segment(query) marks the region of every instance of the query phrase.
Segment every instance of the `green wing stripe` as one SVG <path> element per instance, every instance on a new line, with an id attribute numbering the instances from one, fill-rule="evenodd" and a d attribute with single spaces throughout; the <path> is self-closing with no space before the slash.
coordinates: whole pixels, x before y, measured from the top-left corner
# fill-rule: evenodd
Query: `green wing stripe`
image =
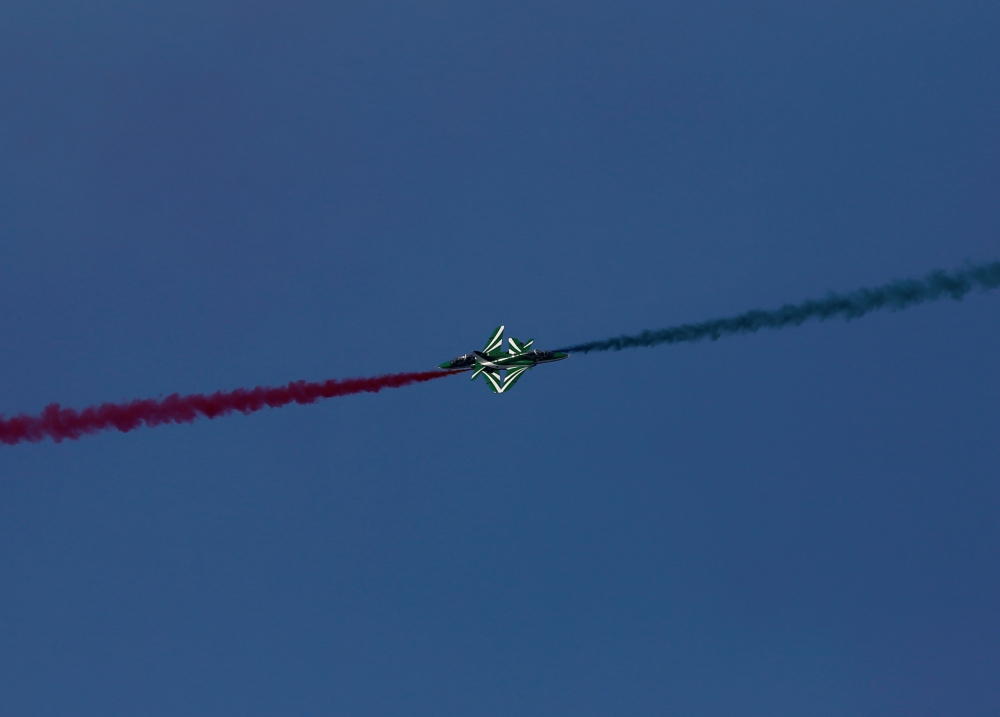
<path id="1" fill-rule="evenodd" d="M 518 339 L 511 337 L 508 338 L 509 349 L 509 353 L 513 355 L 524 353 L 528 351 L 529 347 L 533 344 L 533 340 L 523 342 Z"/>
<path id="2" fill-rule="evenodd" d="M 483 353 L 490 354 L 490 352 L 495 351 L 499 348 L 503 340 L 503 332 L 505 327 L 501 325 L 494 331 L 485 348 Z"/>
<path id="3" fill-rule="evenodd" d="M 485 371 L 483 374 L 494 393 L 499 393 L 503 392 L 504 388 L 502 380 L 497 373 L 490 371 Z"/>
<path id="4" fill-rule="evenodd" d="M 531 367 L 517 367 L 519 368 L 512 369 L 508 371 L 505 379 L 504 379 L 502 387 L 499 392 L 503 392 L 511 388 L 524 372 L 528 370 Z"/>

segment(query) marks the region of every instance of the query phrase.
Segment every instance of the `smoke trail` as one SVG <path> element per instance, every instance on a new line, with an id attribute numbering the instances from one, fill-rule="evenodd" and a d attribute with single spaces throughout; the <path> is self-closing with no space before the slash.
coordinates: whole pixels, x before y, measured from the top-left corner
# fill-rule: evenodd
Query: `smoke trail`
<path id="1" fill-rule="evenodd" d="M 716 340 L 723 336 L 799 325 L 810 319 L 825 320 L 836 317 L 850 320 L 880 309 L 900 310 L 922 303 L 948 297 L 959 300 L 975 288 L 990 290 L 1000 286 L 1000 261 L 981 265 L 974 265 L 949 273 L 938 270 L 920 279 L 898 280 L 880 287 L 863 289 L 845 294 L 830 293 L 826 298 L 806 301 L 799 304 L 786 304 L 772 311 L 754 310 L 739 315 L 692 324 L 685 324 L 658 330 L 647 330 L 638 334 L 582 343 L 558 349 L 563 352 L 583 353 L 699 341 L 706 338 Z"/>
<path id="2" fill-rule="evenodd" d="M 106 403 L 81 410 L 63 408 L 58 404 L 50 404 L 37 416 L 19 415 L 7 420 L 0 415 L 0 443 L 14 444 L 24 441 L 37 442 L 49 437 L 58 442 L 64 439 L 76 440 L 82 436 L 113 428 L 126 433 L 143 425 L 155 426 L 167 423 L 191 423 L 200 416 L 212 419 L 238 411 L 247 414 L 269 407 L 276 408 L 292 403 L 310 404 L 322 399 L 366 392 L 374 393 L 386 388 L 396 388 L 447 376 L 456 372 L 435 370 L 426 372 L 392 374 L 375 377 L 315 382 L 296 381 L 280 387 L 261 387 L 214 393 L 210 395 L 196 394 L 185 396 L 174 394 L 162 399 L 143 399 L 120 404 Z"/>

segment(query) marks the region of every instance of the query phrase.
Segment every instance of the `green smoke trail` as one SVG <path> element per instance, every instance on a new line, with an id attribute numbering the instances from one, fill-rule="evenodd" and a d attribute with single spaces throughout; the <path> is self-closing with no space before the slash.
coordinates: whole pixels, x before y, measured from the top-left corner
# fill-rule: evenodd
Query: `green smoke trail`
<path id="1" fill-rule="evenodd" d="M 861 289 L 845 294 L 830 293 L 826 298 L 810 300 L 797 304 L 786 304 L 775 310 L 755 310 L 734 316 L 655 330 L 647 330 L 637 334 L 581 343 L 557 349 L 568 353 L 583 353 L 699 341 L 705 339 L 716 340 L 724 336 L 799 325 L 813 318 L 820 321 L 839 317 L 847 321 L 881 309 L 900 310 L 926 302 L 947 298 L 959 300 L 974 289 L 990 290 L 1000 287 L 1000 261 L 985 264 L 968 266 L 950 273 L 938 270 L 920 279 L 898 280 L 879 287 Z"/>

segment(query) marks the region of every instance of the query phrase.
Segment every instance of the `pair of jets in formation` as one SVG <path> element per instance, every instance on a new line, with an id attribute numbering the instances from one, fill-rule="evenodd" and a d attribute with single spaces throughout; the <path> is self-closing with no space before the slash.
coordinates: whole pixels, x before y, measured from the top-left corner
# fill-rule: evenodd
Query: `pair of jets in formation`
<path id="1" fill-rule="evenodd" d="M 462 371 L 468 370 L 473 371 L 472 378 L 474 380 L 481 375 L 494 393 L 503 393 L 511 388 L 523 373 L 539 364 L 562 360 L 569 356 L 567 352 L 531 350 L 533 340 L 522 342 L 514 338 L 508 338 L 508 351 L 504 352 L 502 348 L 504 325 L 495 330 L 483 351 L 474 351 L 439 365 L 442 369 Z"/>

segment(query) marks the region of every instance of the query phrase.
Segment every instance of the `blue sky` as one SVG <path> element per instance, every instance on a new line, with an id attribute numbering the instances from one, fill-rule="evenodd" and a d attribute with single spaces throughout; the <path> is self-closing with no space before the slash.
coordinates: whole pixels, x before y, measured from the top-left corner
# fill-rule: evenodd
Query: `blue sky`
<path id="1" fill-rule="evenodd" d="M 541 348 L 742 312 L 998 257 L 1000 7 L 978 2 L 788 3 L 302 3 L 290 2 L 64 3 L 8 1 L 0 10 L 0 404 L 3 414 L 167 394 L 423 369 L 479 347 L 498 323 Z M 533 371 L 500 398 L 463 378 L 221 420 L 0 449 L 0 700 L 12 714 L 696 715 L 986 715 L 1000 710 L 999 525 L 998 296 L 974 294 L 965 301 L 692 345 L 581 356 Z"/>

